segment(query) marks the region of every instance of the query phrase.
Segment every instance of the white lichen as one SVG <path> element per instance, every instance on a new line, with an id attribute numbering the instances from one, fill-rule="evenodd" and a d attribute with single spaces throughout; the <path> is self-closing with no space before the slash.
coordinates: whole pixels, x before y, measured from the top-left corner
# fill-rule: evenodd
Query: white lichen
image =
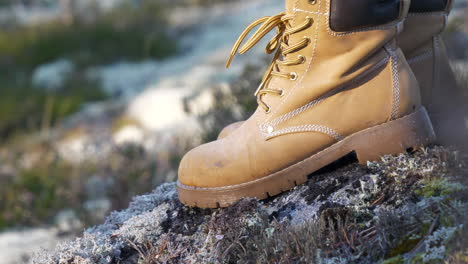
<path id="1" fill-rule="evenodd" d="M 463 225 L 453 227 L 443 227 L 437 230 L 431 235 L 427 237 L 424 243 L 426 248 L 425 253 L 422 254 L 422 259 L 423 257 L 424 262 L 428 262 L 431 260 L 441 260 L 445 259 L 446 249 L 445 243 L 451 239 L 457 230 L 462 229 Z"/>

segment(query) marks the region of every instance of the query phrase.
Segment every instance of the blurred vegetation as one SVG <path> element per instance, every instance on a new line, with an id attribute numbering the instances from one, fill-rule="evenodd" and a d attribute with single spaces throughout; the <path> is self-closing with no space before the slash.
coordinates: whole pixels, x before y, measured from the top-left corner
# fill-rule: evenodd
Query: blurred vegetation
<path id="1" fill-rule="evenodd" d="M 97 160 L 85 162 L 79 165 L 71 164 L 60 158 L 59 154 L 51 143 L 44 142 L 31 151 L 39 153 L 40 157 L 33 167 L 23 168 L 19 165 L 13 171 L 5 172 L 0 171 L 0 223 L 0 230 L 16 226 L 36 226 L 52 223 L 58 212 L 65 209 L 71 209 L 76 215 L 77 219 L 86 227 L 101 222 L 103 218 L 97 218 L 96 212 L 86 208 L 86 202 L 102 199 L 108 199 L 111 207 L 107 210 L 119 210 L 126 207 L 133 196 L 150 191 L 157 185 L 168 180 L 161 176 L 164 172 L 157 170 L 156 159 L 147 153 L 140 146 L 130 145 L 115 148 L 105 160 Z M 25 153 L 17 153 L 11 156 L 11 160 L 2 160 L 11 164 L 19 163 L 28 157 Z"/>
<path id="2" fill-rule="evenodd" d="M 55 92 L 52 92 L 35 87 L 27 83 L 23 85 L 18 85 L 10 81 L 0 82 L 0 136 L 4 143 L 10 139 L 25 133 L 49 128 L 61 121 L 67 116 L 80 109 L 83 103 L 91 101 L 104 99 L 107 96 L 100 90 L 96 84 L 80 79 L 70 79 L 63 88 Z"/>
<path id="3" fill-rule="evenodd" d="M 34 226 L 50 223 L 59 211 L 70 208 L 77 214 L 80 221 L 87 225 L 97 223 L 103 219 L 93 219 L 93 213 L 83 207 L 85 202 L 96 198 L 88 185 L 94 179 L 106 183 L 102 195 L 111 202 L 111 210 L 124 208 L 134 195 L 150 191 L 154 185 L 164 181 L 165 170 L 160 169 L 156 172 L 156 160 L 139 147 L 134 146 L 116 147 L 104 161 L 98 160 L 81 164 L 71 164 L 61 158 L 54 144 L 46 137 L 31 141 L 32 136 L 41 131 L 46 132 L 90 102 L 110 99 L 99 83 L 89 78 L 87 73 L 90 67 L 99 66 L 121 61 L 139 61 L 147 59 L 163 59 L 177 52 L 176 37 L 167 24 L 165 15 L 172 6 L 149 0 L 138 1 L 124 1 L 117 7 L 103 13 L 97 8 L 89 8 L 83 13 L 74 13 L 67 20 L 61 17 L 56 20 L 34 25 L 23 25 L 11 23 L 0 26 L 0 214 L 0 229 L 16 226 Z M 73 64 L 73 70 L 59 87 L 52 89 L 35 85 L 31 77 L 39 66 L 65 59 Z M 0 6 L 10 4 L 9 0 L 0 0 Z"/>
<path id="4" fill-rule="evenodd" d="M 41 224 L 43 220 L 53 217 L 57 209 L 64 208 L 70 204 L 74 194 L 73 178 L 69 175 L 70 171 L 68 167 L 62 164 L 55 163 L 50 166 L 43 166 L 22 170 L 17 174 L 8 177 L 3 175 L 0 187 L 0 199 L 3 201 L 0 204 L 0 229 L 10 226 L 14 226 L 26 224 L 35 225 Z"/>
<path id="5" fill-rule="evenodd" d="M 217 139 L 219 132 L 226 126 L 235 122 L 245 120 L 254 113 L 258 105 L 254 93 L 254 89 L 260 82 L 264 70 L 263 68 L 251 65 L 247 65 L 239 79 L 229 85 L 229 94 L 220 89 L 215 92 L 214 96 L 216 100 L 212 108 L 206 113 L 199 117 L 204 132 L 203 139 L 204 142 L 209 142 Z"/>
<path id="6" fill-rule="evenodd" d="M 67 22 L 60 20 L 32 26 L 1 26 L 0 32 L 0 135 L 4 141 L 15 134 L 38 130 L 41 125 L 52 125 L 78 110 L 84 103 L 97 100 L 104 100 L 106 96 L 98 84 L 88 80 L 85 75 L 86 67 L 105 64 L 123 60 L 128 61 L 134 61 L 146 59 L 162 59 L 173 54 L 178 50 L 175 39 L 171 37 L 166 25 L 164 13 L 168 7 L 148 0 L 136 5 L 126 2 L 107 13 L 84 17 L 77 16 Z M 51 91 L 33 85 L 31 79 L 33 72 L 39 66 L 55 61 L 59 59 L 66 59 L 72 62 L 76 69 L 74 75 L 59 89 Z"/>
<path id="7" fill-rule="evenodd" d="M 85 66 L 108 63 L 120 60 L 139 60 L 149 58 L 163 58 L 173 54 L 177 46 L 167 31 L 164 15 L 165 6 L 160 5 L 152 1 L 144 1 L 139 5 L 135 5 L 125 2 L 120 6 L 102 15 L 98 14 L 93 18 L 85 18 L 75 17 L 68 23 L 60 20 L 43 24 L 31 26 L 20 26 L 0 29 L 0 67 L 8 72 L 13 73 L 19 70 L 31 70 L 39 65 L 50 62 L 59 58 L 68 58 L 80 66 Z"/>
<path id="8" fill-rule="evenodd" d="M 0 0 L 0 7 L 7 6 L 11 4 L 11 0 Z"/>

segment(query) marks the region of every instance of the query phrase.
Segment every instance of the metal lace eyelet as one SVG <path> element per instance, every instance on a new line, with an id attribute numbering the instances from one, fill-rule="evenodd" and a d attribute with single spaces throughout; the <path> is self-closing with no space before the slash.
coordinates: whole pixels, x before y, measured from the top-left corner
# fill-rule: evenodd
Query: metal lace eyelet
<path id="1" fill-rule="evenodd" d="M 267 133 L 269 134 L 273 133 L 274 129 L 273 126 L 268 126 L 267 129 Z"/>
<path id="2" fill-rule="evenodd" d="M 280 96 L 283 97 L 285 93 L 284 89 L 279 90 L 281 91 Z"/>
<path id="3" fill-rule="evenodd" d="M 269 114 L 271 111 L 271 107 L 268 107 L 265 111 L 266 114 Z"/>
<path id="4" fill-rule="evenodd" d="M 297 80 L 298 74 L 294 72 L 291 72 L 290 75 L 290 80 L 294 81 Z"/>
<path id="5" fill-rule="evenodd" d="M 305 63 L 306 59 L 305 56 L 301 55 L 299 55 L 298 58 L 299 59 L 302 61 L 300 62 L 301 64 Z"/>
<path id="6" fill-rule="evenodd" d="M 315 5 L 316 4 L 316 0 L 309 0 L 309 2 L 311 5 Z"/>

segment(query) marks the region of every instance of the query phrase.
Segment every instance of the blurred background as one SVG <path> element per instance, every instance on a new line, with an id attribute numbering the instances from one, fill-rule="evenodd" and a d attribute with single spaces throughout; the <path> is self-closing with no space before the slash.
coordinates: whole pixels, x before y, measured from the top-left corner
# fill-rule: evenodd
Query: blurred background
<path id="1" fill-rule="evenodd" d="M 193 146 L 214 139 L 222 126 L 246 117 L 256 108 L 256 102 L 253 93 L 268 63 L 268 58 L 264 56 L 262 42 L 247 56 L 238 56 L 229 71 L 224 68 L 231 47 L 243 29 L 254 19 L 280 12 L 284 4 L 283 0 L 0 0 L 0 263 L 25 263 L 31 252 L 41 247 L 52 248 L 60 241 L 71 238 L 87 227 L 101 222 L 108 213 L 126 207 L 133 196 L 151 191 L 159 184 L 176 179 L 178 164 L 183 154 Z M 468 95 L 468 0 L 458 0 L 444 36 L 461 88 Z"/>

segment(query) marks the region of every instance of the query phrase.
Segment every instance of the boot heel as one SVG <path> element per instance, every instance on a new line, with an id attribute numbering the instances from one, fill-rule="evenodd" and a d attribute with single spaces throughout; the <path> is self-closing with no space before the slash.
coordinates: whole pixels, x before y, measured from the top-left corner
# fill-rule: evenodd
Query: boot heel
<path id="1" fill-rule="evenodd" d="M 423 107 L 411 114 L 396 120 L 384 124 L 379 126 L 370 128 L 355 135 L 356 137 L 353 141 L 352 149 L 356 152 L 359 163 L 365 164 L 369 161 L 374 161 L 379 160 L 382 155 L 394 155 L 418 148 L 423 145 L 427 145 L 435 141 L 436 137 L 428 114 L 425 108 Z"/>

